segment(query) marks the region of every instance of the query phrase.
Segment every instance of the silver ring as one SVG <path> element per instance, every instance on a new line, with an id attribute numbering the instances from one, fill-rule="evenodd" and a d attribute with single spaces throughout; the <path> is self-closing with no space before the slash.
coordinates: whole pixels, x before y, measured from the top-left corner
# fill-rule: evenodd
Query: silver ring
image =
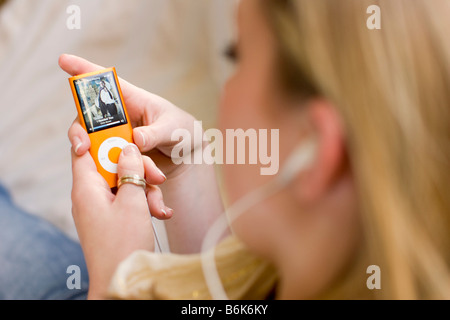
<path id="1" fill-rule="evenodd" d="M 145 179 L 142 178 L 138 175 L 125 175 L 118 179 L 117 187 L 118 189 L 125 184 L 132 184 L 143 188 L 144 190 L 145 191 L 147 183 Z"/>

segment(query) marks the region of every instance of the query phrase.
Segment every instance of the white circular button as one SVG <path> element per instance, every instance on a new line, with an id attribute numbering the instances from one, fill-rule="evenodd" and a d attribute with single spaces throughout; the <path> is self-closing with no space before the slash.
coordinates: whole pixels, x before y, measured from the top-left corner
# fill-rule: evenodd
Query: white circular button
<path id="1" fill-rule="evenodd" d="M 113 174 L 117 174 L 117 163 L 113 163 L 109 158 L 109 151 L 114 148 L 118 148 L 122 149 L 130 143 L 123 138 L 117 137 L 113 137 L 104 141 L 101 145 L 98 152 L 98 157 L 100 165 L 107 171 Z"/>

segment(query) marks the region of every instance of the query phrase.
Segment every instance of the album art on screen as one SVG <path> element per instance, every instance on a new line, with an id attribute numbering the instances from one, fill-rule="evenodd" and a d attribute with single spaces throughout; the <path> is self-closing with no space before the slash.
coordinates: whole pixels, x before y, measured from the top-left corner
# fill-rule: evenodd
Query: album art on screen
<path id="1" fill-rule="evenodd" d="M 88 133 L 92 133 L 118 126 L 122 125 L 127 123 L 123 107 L 118 90 L 117 85 L 113 71 L 80 79 L 73 81 L 81 109 L 83 113 L 84 120 Z"/>

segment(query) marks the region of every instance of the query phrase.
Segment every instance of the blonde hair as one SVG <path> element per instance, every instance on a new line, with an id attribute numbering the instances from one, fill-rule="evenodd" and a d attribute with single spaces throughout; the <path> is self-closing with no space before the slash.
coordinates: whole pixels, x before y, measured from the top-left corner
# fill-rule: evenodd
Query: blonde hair
<path id="1" fill-rule="evenodd" d="M 261 4 L 278 42 L 280 78 L 286 89 L 295 94 L 324 97 L 333 102 L 340 114 L 346 130 L 346 144 L 358 192 L 364 235 L 357 259 L 338 282 L 323 296 L 329 298 L 363 298 L 372 297 L 384 299 L 450 299 L 450 194 L 450 42 L 448 38 L 450 27 L 450 3 L 446 0 L 262 0 Z M 381 290 L 370 291 L 366 286 L 366 268 L 373 264 L 379 266 L 381 271 Z M 366 23 L 370 16 L 366 9 L 371 5 L 378 5 L 381 10 L 381 30 L 369 30 Z"/>

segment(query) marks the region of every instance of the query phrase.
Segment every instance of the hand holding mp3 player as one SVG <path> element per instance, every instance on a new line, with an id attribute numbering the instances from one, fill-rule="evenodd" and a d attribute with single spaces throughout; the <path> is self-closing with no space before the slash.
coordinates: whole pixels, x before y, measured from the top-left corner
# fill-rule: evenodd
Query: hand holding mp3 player
<path id="1" fill-rule="evenodd" d="M 96 164 L 98 172 L 105 178 L 111 188 L 117 187 L 117 165 L 120 154 L 123 148 L 133 141 L 132 129 L 126 109 L 115 68 L 110 68 L 76 76 L 69 79 L 72 91 L 78 112 L 79 118 L 82 125 L 89 135 L 91 143 L 90 152 Z"/>

